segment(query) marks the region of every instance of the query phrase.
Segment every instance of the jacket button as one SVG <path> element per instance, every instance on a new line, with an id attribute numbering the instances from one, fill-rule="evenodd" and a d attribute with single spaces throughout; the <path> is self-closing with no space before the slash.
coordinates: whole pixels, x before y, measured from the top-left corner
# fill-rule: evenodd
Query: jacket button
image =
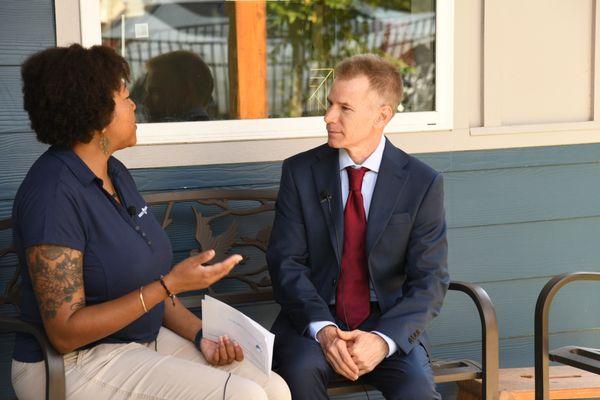
<path id="1" fill-rule="evenodd" d="M 336 286 L 337 280 L 335 279 L 333 279 L 332 284 L 333 288 L 334 287 Z"/>

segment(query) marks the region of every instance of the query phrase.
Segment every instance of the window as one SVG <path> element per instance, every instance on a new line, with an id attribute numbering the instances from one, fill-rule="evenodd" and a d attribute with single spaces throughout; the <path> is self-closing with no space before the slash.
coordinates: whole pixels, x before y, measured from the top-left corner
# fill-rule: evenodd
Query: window
<path id="1" fill-rule="evenodd" d="M 174 143 L 322 136 L 325 132 L 322 117 L 326 108 L 326 97 L 333 78 L 332 66 L 345 57 L 360 53 L 376 53 L 396 64 L 404 77 L 405 95 L 400 111 L 386 129 L 391 132 L 451 129 L 451 0 L 417 0 L 387 1 L 372 0 L 260 1 L 128 0 L 102 0 L 98 3 L 80 0 L 83 44 L 102 43 L 113 47 L 126 58 L 132 69 L 131 93 L 138 106 L 137 112 L 139 144 Z"/>

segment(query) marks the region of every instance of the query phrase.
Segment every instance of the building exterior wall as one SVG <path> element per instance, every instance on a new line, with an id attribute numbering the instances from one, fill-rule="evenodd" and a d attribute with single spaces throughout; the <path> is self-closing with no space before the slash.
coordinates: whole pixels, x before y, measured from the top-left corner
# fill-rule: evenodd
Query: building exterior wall
<path id="1" fill-rule="evenodd" d="M 499 318 L 501 367 L 533 365 L 533 314 L 536 297 L 545 282 L 554 274 L 577 270 L 600 271 L 600 246 L 596 245 L 600 224 L 600 148 L 598 130 L 569 129 L 528 132 L 522 126 L 578 122 L 594 119 L 594 40 L 595 8 L 592 0 L 566 2 L 541 0 L 508 1 L 495 21 L 479 0 L 462 0 L 456 4 L 455 39 L 455 94 L 454 131 L 445 133 L 391 134 L 392 141 L 444 173 L 450 250 L 449 263 L 452 279 L 479 283 L 490 293 Z M 55 44 L 53 0 L 28 1 L 6 0 L 0 3 L 0 218 L 10 217 L 13 198 L 26 171 L 46 147 L 36 142 L 22 107 L 19 65 L 28 54 Z M 149 155 L 160 152 L 168 164 L 171 153 L 159 147 L 123 152 L 122 157 L 130 167 L 141 192 L 182 188 L 237 187 L 278 187 L 281 158 L 321 143 L 323 138 L 301 140 L 187 145 L 197 153 L 190 166 L 157 166 Z M 598 347 L 600 320 L 596 305 L 600 303 L 600 291 L 585 282 L 560 291 L 551 315 L 551 347 L 572 343 Z M 478 344 L 479 329 L 474 308 L 460 294 L 449 294 L 441 316 L 434 322 L 431 331 L 436 357 L 479 357 Z M 0 398 L 9 392 L 10 338 L 0 336 Z M 500 72 L 484 65 L 486 44 L 499 45 Z M 190 249 L 176 229 L 168 231 L 179 258 Z M 267 325 L 273 316 L 273 307 L 247 310 Z M 500 81 L 489 83 L 486 91 L 484 72 L 502 77 Z M 11 273 L 0 266 L 0 288 Z M 564 21 L 557 33 L 549 21 Z M 0 237 L 0 248 L 8 244 L 10 237 Z M 493 133 L 497 127 L 509 130 L 506 134 Z M 430 152 L 432 139 L 441 147 Z M 484 31 L 484 18 L 492 32 Z"/>

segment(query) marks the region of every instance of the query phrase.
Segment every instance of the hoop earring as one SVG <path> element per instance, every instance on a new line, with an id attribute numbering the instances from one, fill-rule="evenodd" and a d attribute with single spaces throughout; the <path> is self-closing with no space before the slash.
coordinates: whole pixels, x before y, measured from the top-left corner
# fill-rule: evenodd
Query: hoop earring
<path id="1" fill-rule="evenodd" d="M 109 154 L 109 141 L 108 137 L 104 134 L 105 130 L 103 130 L 100 137 L 99 142 L 100 148 L 102 152 L 103 153 L 108 156 Z"/>

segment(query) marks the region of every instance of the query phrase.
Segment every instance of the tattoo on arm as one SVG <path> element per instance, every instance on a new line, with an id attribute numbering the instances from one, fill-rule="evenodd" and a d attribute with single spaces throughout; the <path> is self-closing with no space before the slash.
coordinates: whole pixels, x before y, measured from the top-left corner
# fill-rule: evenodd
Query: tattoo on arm
<path id="1" fill-rule="evenodd" d="M 71 307 L 72 311 L 76 311 L 84 307 L 85 307 L 85 299 L 80 299 L 77 301 L 70 305 L 72 306 Z"/>
<path id="2" fill-rule="evenodd" d="M 70 304 L 71 310 L 75 311 L 85 306 L 85 301 L 78 292 L 83 290 L 83 272 L 82 267 L 83 257 L 80 251 L 56 245 L 36 245 L 27 249 L 26 254 L 30 275 L 42 317 L 46 320 L 56 317 L 58 309 L 64 304 Z"/>

